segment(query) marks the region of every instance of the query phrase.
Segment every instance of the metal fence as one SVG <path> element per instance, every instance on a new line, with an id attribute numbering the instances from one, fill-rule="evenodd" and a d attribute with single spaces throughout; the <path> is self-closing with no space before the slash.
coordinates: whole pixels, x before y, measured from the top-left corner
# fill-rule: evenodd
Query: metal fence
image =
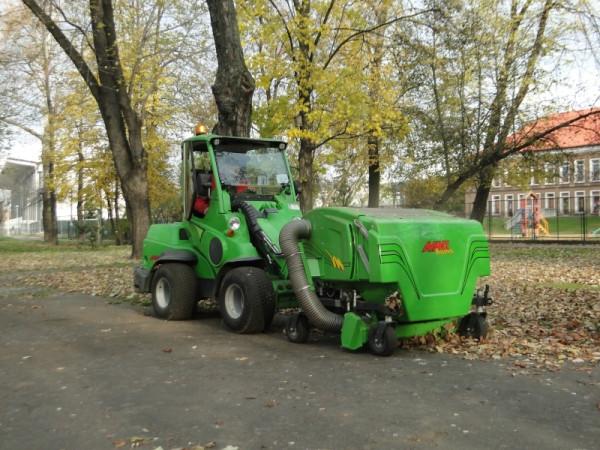
<path id="1" fill-rule="evenodd" d="M 80 224 L 72 217 L 57 217 L 58 235 L 59 239 L 76 239 L 80 238 L 97 240 L 101 241 L 107 239 L 111 240 L 116 238 L 111 223 L 105 219 L 86 219 Z M 20 217 L 17 217 L 0 224 L 0 236 L 24 237 L 29 236 L 43 235 L 43 227 L 41 221 L 26 220 Z M 128 238 L 128 228 L 126 219 L 119 219 L 119 224 L 121 231 L 121 237 L 125 242 Z"/>
<path id="2" fill-rule="evenodd" d="M 501 199 L 491 195 L 483 224 L 490 239 L 518 241 L 522 240 L 549 241 L 600 241 L 600 194 L 589 196 L 564 196 L 556 197 L 552 196 L 540 197 L 520 194 L 517 199 Z"/>

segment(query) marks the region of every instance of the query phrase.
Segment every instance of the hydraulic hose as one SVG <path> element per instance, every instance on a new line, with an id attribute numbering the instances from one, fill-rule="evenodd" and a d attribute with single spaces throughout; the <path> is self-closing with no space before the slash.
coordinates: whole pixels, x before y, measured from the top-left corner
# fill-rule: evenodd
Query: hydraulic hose
<path id="1" fill-rule="evenodd" d="M 241 202 L 237 202 L 232 205 L 234 211 L 241 210 L 245 217 L 249 231 L 250 241 L 261 255 L 269 264 L 274 270 L 279 271 L 279 267 L 274 263 L 274 258 L 281 256 L 281 252 L 276 247 L 263 230 L 258 221 L 261 215 L 252 204 L 243 201 Z"/>
<path id="2" fill-rule="evenodd" d="M 289 278 L 294 292 L 300 304 L 301 308 L 306 315 L 310 323 L 316 327 L 323 330 L 338 332 L 342 329 L 343 317 L 326 309 L 317 296 L 311 289 L 307 280 L 303 263 L 298 244 L 299 240 L 309 238 L 311 234 L 311 225 L 309 221 L 305 220 L 294 220 L 284 226 L 280 233 L 279 241 L 281 249 L 285 257 L 288 269 Z"/>

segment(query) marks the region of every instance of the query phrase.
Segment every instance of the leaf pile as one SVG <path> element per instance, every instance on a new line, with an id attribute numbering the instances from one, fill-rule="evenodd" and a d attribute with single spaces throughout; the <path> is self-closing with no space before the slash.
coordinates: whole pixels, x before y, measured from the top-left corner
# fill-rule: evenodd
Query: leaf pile
<path id="1" fill-rule="evenodd" d="M 556 370 L 566 362 L 588 366 L 600 362 L 600 246 L 491 244 L 492 275 L 481 281 L 481 286 L 488 282 L 494 304 L 487 309 L 491 332 L 486 341 L 478 342 L 456 336 L 451 325 L 430 335 L 404 341 L 403 345 L 409 348 L 460 355 L 467 359 L 510 359 L 514 368 L 519 370 L 540 369 Z M 47 287 L 62 292 L 77 292 L 133 302 L 147 304 L 149 296 L 137 294 L 133 291 L 132 270 L 139 262 L 130 259 L 128 247 L 111 247 L 95 251 L 66 250 L 62 252 L 4 252 L 0 264 L 0 286 L 13 287 L 28 285 Z"/>
<path id="2" fill-rule="evenodd" d="M 76 292 L 97 296 L 113 298 L 117 301 L 125 299 L 129 301 L 145 303 L 148 296 L 135 293 L 133 289 L 133 268 L 140 263 L 129 258 L 130 251 L 129 247 L 117 247 L 113 246 L 96 251 L 75 249 L 68 248 L 61 252 L 22 252 L 5 253 L 0 261 L 0 287 L 39 286 L 55 289 L 61 292 Z"/>

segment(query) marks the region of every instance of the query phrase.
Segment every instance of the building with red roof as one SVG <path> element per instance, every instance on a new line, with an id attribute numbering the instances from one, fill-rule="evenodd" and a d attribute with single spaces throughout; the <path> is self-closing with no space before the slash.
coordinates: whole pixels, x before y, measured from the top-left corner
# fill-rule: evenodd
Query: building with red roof
<path id="1" fill-rule="evenodd" d="M 544 176 L 540 177 L 532 176 L 529 186 L 512 186 L 504 179 L 497 178 L 493 181 L 488 202 L 490 215 L 510 217 L 520 208 L 532 199 L 531 193 L 537 198 L 541 209 L 547 215 L 566 215 L 587 214 L 600 215 L 600 107 L 584 110 L 559 113 L 531 122 L 508 139 L 511 144 L 524 147 L 520 151 L 550 155 L 561 162 L 544 165 Z M 528 146 L 528 140 L 533 142 Z"/>

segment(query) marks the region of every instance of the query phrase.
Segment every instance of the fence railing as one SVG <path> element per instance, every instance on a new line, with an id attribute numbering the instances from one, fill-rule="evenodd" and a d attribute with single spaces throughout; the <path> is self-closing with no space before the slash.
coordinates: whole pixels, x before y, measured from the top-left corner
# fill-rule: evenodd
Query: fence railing
<path id="1" fill-rule="evenodd" d="M 82 223 L 78 224 L 77 220 L 70 217 L 57 217 L 58 235 L 59 239 L 76 239 L 82 237 L 87 240 L 94 233 L 96 240 L 114 239 L 115 235 L 112 228 L 112 224 L 107 220 L 91 219 L 85 219 Z M 0 224 L 0 236 L 14 236 L 12 237 L 39 235 L 43 234 L 43 226 L 40 220 L 36 221 L 28 220 L 18 217 Z M 126 220 L 120 218 L 119 222 L 121 227 L 121 238 L 126 242 L 128 238 Z"/>
<path id="2" fill-rule="evenodd" d="M 600 241 L 600 194 L 589 196 L 567 196 L 534 198 L 530 196 L 525 198 L 505 199 L 491 198 L 488 202 L 486 214 L 483 223 L 485 229 L 490 239 L 529 240 L 565 240 Z"/>
<path id="3" fill-rule="evenodd" d="M 500 199 L 492 197 L 488 202 L 486 214 L 483 223 L 484 228 L 490 239 L 519 241 L 526 240 L 566 240 L 600 241 L 600 194 L 589 196 L 569 196 L 533 198 Z M 40 221 L 27 221 L 20 218 L 15 218 L 0 224 L 0 235 L 29 235 L 42 233 L 42 225 Z M 74 239 L 80 235 L 77 221 L 67 217 L 58 217 L 59 238 Z M 98 239 L 115 239 L 110 222 L 106 220 L 88 219 L 84 221 L 88 226 L 85 232 L 90 233 L 99 226 Z M 121 219 L 121 237 L 127 241 L 127 227 L 125 221 Z M 466 204 L 465 210 L 467 217 L 472 209 L 472 204 Z"/>

